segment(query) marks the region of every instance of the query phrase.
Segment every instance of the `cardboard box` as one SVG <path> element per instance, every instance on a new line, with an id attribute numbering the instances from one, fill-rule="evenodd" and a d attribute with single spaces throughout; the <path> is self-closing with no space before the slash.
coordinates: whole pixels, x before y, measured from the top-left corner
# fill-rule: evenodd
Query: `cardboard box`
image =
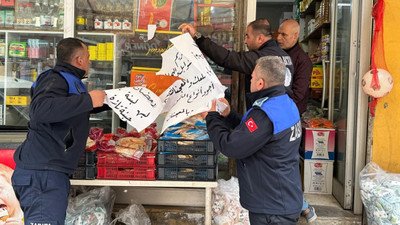
<path id="1" fill-rule="evenodd" d="M 304 186 L 304 193 L 330 194 L 332 194 L 332 190 L 333 168 L 333 160 L 310 160 L 306 159 L 304 162 L 304 178 L 303 182 Z"/>
<path id="2" fill-rule="evenodd" d="M 158 96 L 162 94 L 165 90 L 177 80 L 181 78 L 178 77 L 170 76 L 159 75 L 155 75 L 157 74 L 155 73 L 161 69 L 156 68 L 134 67 L 131 69 L 130 86 L 143 86 L 155 93 Z"/>
<path id="3" fill-rule="evenodd" d="M 313 159 L 330 160 L 334 160 L 335 138 L 335 129 L 321 128 L 303 128 L 303 140 L 305 152 L 305 159 Z"/>

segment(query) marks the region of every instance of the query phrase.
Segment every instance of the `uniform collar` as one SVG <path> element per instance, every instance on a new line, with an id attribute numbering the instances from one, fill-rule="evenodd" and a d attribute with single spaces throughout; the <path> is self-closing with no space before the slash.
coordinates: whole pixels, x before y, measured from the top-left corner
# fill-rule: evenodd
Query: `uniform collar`
<path id="1" fill-rule="evenodd" d="M 72 74 L 76 76 L 80 79 L 83 79 L 85 75 L 86 72 L 83 70 L 64 62 L 57 61 L 56 66 L 55 65 L 54 70 L 61 72 L 67 72 Z"/>
<path id="2" fill-rule="evenodd" d="M 273 97 L 282 95 L 286 93 L 284 85 L 276 85 L 278 86 L 273 86 L 266 89 L 261 90 L 256 92 L 247 93 L 246 96 L 246 100 L 247 110 L 251 108 L 251 107 L 255 101 L 261 98 L 268 97 Z"/>
<path id="3" fill-rule="evenodd" d="M 259 50 L 265 48 L 265 47 L 278 46 L 276 41 L 273 39 L 271 39 L 269 40 L 262 45 L 259 49 Z"/>

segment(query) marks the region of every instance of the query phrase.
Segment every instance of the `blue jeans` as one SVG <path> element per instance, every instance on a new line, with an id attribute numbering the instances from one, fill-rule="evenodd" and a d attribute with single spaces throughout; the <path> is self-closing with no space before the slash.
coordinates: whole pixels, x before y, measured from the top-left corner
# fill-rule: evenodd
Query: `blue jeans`
<path id="1" fill-rule="evenodd" d="M 68 175 L 64 173 L 53 171 L 31 170 L 27 170 L 16 167 L 12 176 L 12 185 L 21 207 L 24 213 L 25 224 L 35 224 L 58 225 L 64 225 L 65 221 L 67 205 L 68 205 L 68 197 L 70 189 L 70 183 Z"/>
<path id="2" fill-rule="evenodd" d="M 302 212 L 306 210 L 308 208 L 309 204 L 308 203 L 304 198 L 303 196 L 303 201 Z"/>
<path id="3" fill-rule="evenodd" d="M 276 215 L 262 214 L 249 212 L 249 216 L 250 224 L 253 225 L 296 225 L 299 219 L 300 215 L 299 213 L 292 214 L 288 215 Z"/>

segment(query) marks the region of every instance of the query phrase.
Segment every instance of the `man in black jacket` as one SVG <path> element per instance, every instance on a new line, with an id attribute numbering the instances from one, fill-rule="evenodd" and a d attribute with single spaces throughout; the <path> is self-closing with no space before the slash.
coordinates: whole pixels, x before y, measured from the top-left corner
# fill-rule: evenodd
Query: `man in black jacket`
<path id="1" fill-rule="evenodd" d="M 300 28 L 298 23 L 294 20 L 286 20 L 279 26 L 279 34 L 277 38 L 279 45 L 284 51 L 288 53 L 291 58 L 294 68 L 294 72 L 292 78 L 292 87 L 293 94 L 290 96 L 296 104 L 299 110 L 301 116 L 306 110 L 308 100 L 309 96 L 309 87 L 312 70 L 313 66 L 311 61 L 309 57 L 302 49 L 299 45 L 298 41 Z"/>
<path id="2" fill-rule="evenodd" d="M 203 36 L 190 24 L 181 24 L 178 29 L 182 29 L 183 34 L 187 32 L 194 38 L 196 43 L 201 51 L 217 64 L 225 68 L 237 71 L 246 74 L 245 84 L 246 92 L 249 92 L 251 74 L 256 66 L 256 60 L 263 56 L 279 56 L 284 62 L 288 70 L 285 77 L 285 82 L 284 84 L 289 94 L 291 94 L 291 76 L 294 70 L 290 57 L 277 45 L 276 41 L 272 39 L 271 28 L 267 19 L 257 19 L 249 24 L 246 31 L 245 42 L 249 51 L 244 51 L 240 52 L 230 51 L 221 46 L 218 45 L 210 39 Z"/>
<path id="3" fill-rule="evenodd" d="M 105 91 L 96 90 L 88 92 L 81 81 L 88 72 L 90 61 L 87 46 L 79 39 L 67 38 L 60 41 L 57 46 L 57 62 L 54 68 L 42 72 L 34 83 L 31 89 L 30 119 L 28 132 L 26 140 L 18 147 L 14 155 L 16 166 L 12 178 L 12 184 L 24 214 L 26 224 L 46 224 L 57 225 L 64 224 L 70 186 L 69 175 L 73 173 L 77 166 L 78 162 L 84 151 L 89 132 L 89 114 L 94 108 L 103 106 Z"/>
<path id="4" fill-rule="evenodd" d="M 252 104 L 252 108 L 242 117 L 228 109 L 220 115 L 215 109 L 215 100 L 213 101 L 212 108 L 201 115 L 206 118 L 208 134 L 216 149 L 227 156 L 237 159 L 237 170 L 239 182 L 240 199 L 241 205 L 249 211 L 249 218 L 252 225 L 270 224 L 295 225 L 299 218 L 302 205 L 302 194 L 299 167 L 298 149 L 301 141 L 301 125 L 297 107 L 293 101 L 286 93 L 284 83 L 286 72 L 285 65 L 278 56 L 266 56 L 257 60 L 257 64 L 252 74 L 251 84 L 250 88 L 251 92 L 247 94 L 248 101 Z M 228 102 L 224 99 L 219 99 L 225 103 Z"/>

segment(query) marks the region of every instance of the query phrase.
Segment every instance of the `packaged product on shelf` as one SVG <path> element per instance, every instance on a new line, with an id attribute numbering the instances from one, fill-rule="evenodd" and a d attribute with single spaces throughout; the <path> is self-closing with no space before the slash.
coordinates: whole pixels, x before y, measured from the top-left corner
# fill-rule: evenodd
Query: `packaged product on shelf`
<path id="1" fill-rule="evenodd" d="M 9 56 L 12 57 L 20 57 L 25 58 L 27 55 L 27 46 L 26 42 L 21 42 L 11 41 L 9 47 Z"/>
<path id="2" fill-rule="evenodd" d="M 5 13 L 5 27 L 8 28 L 12 28 L 14 25 L 14 11 L 12 10 L 6 10 Z"/>
<path id="3" fill-rule="evenodd" d="M 4 10 L 0 10 L 0 28 L 3 28 L 5 25 L 5 11 Z"/>
<path id="4" fill-rule="evenodd" d="M 1 6 L 14 6 L 15 5 L 15 1 L 13 0 L 1 0 Z"/>

